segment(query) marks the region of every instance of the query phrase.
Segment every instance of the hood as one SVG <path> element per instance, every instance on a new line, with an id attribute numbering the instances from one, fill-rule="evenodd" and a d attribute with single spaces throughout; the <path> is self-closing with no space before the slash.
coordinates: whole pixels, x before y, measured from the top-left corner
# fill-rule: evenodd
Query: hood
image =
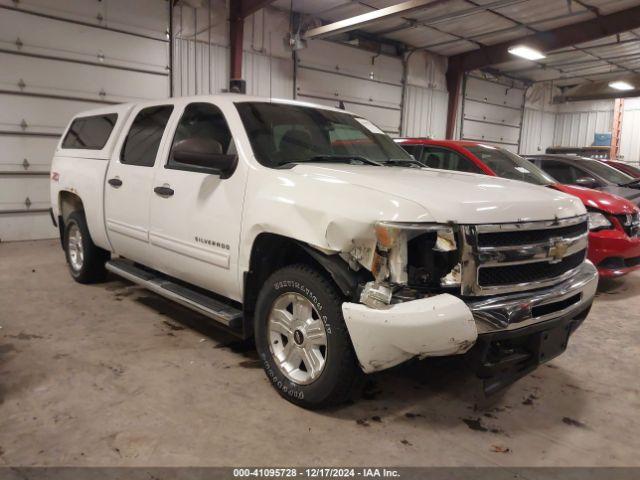
<path id="1" fill-rule="evenodd" d="M 550 187 L 556 190 L 576 196 L 583 202 L 586 207 L 596 209 L 613 215 L 621 214 L 634 213 L 637 209 L 636 205 L 630 201 L 617 195 L 601 191 L 578 186 L 555 184 Z"/>
<path id="2" fill-rule="evenodd" d="M 628 200 L 637 205 L 640 205 L 640 190 L 635 189 L 626 187 L 616 186 L 607 186 L 597 189 L 600 191 L 619 196 Z"/>
<path id="3" fill-rule="evenodd" d="M 410 201 L 420 205 L 430 214 L 430 219 L 415 219 L 415 221 L 453 222 L 462 224 L 503 223 L 523 221 L 551 220 L 555 218 L 566 218 L 586 213 L 581 200 L 567 194 L 544 187 L 517 181 L 482 175 L 424 168 L 385 167 L 333 164 L 298 164 L 290 170 L 291 174 L 305 177 L 306 183 L 317 183 L 321 185 L 328 183 L 358 186 L 366 190 L 359 192 L 353 202 L 368 202 L 364 191 L 369 190 Z"/>

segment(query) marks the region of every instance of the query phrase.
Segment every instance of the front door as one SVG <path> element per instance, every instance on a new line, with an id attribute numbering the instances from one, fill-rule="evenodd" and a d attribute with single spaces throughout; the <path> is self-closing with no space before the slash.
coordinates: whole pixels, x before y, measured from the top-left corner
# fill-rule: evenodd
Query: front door
<path id="1" fill-rule="evenodd" d="M 118 254 L 145 265 L 152 267 L 152 257 L 149 246 L 149 199 L 152 194 L 156 160 L 159 148 L 165 134 L 166 126 L 173 109 L 173 105 L 160 105 L 140 108 L 132 113 L 132 118 L 124 128 L 129 130 L 124 140 L 116 147 L 108 169 L 105 187 L 105 214 L 108 236 L 113 249 Z"/>
<path id="2" fill-rule="evenodd" d="M 156 167 L 154 186 L 159 191 L 152 194 L 150 202 L 150 241 L 155 258 L 156 268 L 167 274 L 233 299 L 240 300 L 237 270 L 241 217 L 247 171 L 243 162 L 239 161 L 235 171 L 229 178 L 222 179 L 217 175 L 191 171 L 182 164 L 172 160 L 173 145 L 190 138 L 206 138 L 215 140 L 220 143 L 222 154 L 236 154 L 235 145 L 224 114 L 218 106 L 207 102 L 185 103 L 172 140 L 164 161 Z"/>

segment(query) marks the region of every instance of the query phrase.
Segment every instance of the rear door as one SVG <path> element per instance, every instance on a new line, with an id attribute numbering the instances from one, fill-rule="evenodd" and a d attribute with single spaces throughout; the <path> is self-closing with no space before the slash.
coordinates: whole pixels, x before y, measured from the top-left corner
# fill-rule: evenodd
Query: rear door
<path id="1" fill-rule="evenodd" d="M 126 134 L 114 151 L 107 174 L 107 180 L 105 186 L 105 212 L 107 233 L 113 249 L 118 254 L 145 265 L 153 266 L 151 253 L 149 249 L 149 199 L 153 191 L 153 183 L 158 152 L 166 134 L 166 127 L 173 110 L 173 105 L 156 105 L 140 107 L 133 111 L 125 130 Z"/>
<path id="2" fill-rule="evenodd" d="M 191 170 L 184 165 L 173 161 L 172 154 L 173 146 L 183 140 L 194 138 L 207 138 L 219 141 L 223 154 L 238 154 L 227 120 L 228 115 L 238 115 L 232 104 L 221 102 L 219 106 L 209 102 L 176 103 L 176 124 L 161 162 L 156 167 L 156 175 L 150 199 L 150 242 L 154 257 L 154 268 L 172 276 L 235 300 L 239 300 L 240 287 L 238 283 L 237 268 L 241 223 L 241 217 L 247 173 L 246 165 L 240 160 L 233 174 L 228 178 L 223 179 L 216 175 Z M 162 188 L 155 194 L 154 188 Z"/>

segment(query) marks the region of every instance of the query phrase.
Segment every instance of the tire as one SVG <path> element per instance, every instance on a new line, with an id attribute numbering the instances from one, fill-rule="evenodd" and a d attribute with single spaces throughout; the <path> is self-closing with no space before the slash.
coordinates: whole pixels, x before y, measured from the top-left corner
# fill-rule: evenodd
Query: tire
<path id="1" fill-rule="evenodd" d="M 92 240 L 86 222 L 84 212 L 78 211 L 74 211 L 69 216 L 66 222 L 64 232 L 64 246 L 65 254 L 70 273 L 74 280 L 80 283 L 85 284 L 96 283 L 102 281 L 106 278 L 105 262 L 109 259 L 110 253 L 96 246 Z"/>
<path id="2" fill-rule="evenodd" d="M 285 267 L 271 275 L 262 287 L 258 297 L 254 321 L 256 347 L 266 373 L 274 388 L 287 400 L 304 408 L 317 409 L 339 404 L 348 400 L 363 376 L 358 364 L 343 317 L 341 307 L 343 300 L 335 285 L 313 268 L 305 265 L 294 265 Z"/>

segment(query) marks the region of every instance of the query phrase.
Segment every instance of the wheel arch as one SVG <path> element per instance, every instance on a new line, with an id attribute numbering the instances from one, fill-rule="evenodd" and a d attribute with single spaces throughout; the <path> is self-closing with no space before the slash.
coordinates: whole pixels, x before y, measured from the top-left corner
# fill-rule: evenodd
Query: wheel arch
<path id="1" fill-rule="evenodd" d="M 84 211 L 84 205 L 81 198 L 77 193 L 67 190 L 60 190 L 58 194 L 58 226 L 61 245 L 64 249 L 64 238 L 65 226 L 70 214 L 75 211 Z"/>
<path id="2" fill-rule="evenodd" d="M 362 269 L 358 272 L 351 269 L 346 261 L 338 255 L 328 255 L 300 241 L 280 235 L 271 233 L 261 233 L 256 238 L 252 246 L 249 265 L 249 270 L 244 273 L 244 290 L 243 307 L 244 313 L 243 328 L 245 337 L 253 336 L 253 318 L 256 304 L 260 289 L 269 276 L 274 272 L 288 265 L 299 263 L 306 264 L 315 268 L 332 280 L 346 299 L 356 299 L 359 289 L 358 287 L 368 273 Z"/>

